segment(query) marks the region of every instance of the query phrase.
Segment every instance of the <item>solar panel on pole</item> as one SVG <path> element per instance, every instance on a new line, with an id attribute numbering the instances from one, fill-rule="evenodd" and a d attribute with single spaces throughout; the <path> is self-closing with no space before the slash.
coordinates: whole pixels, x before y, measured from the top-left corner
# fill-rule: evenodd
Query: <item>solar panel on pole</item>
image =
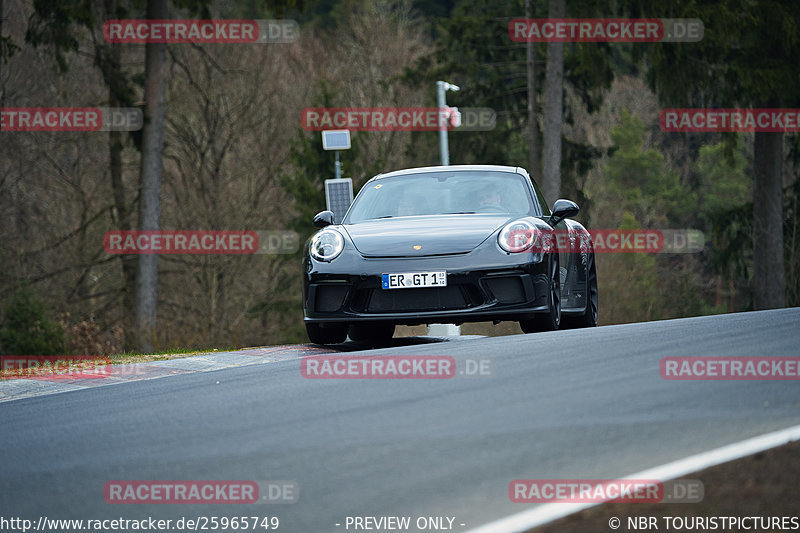
<path id="1" fill-rule="evenodd" d="M 352 179 L 347 178 L 341 179 L 329 179 L 325 180 L 325 192 L 327 209 L 334 213 L 334 222 L 337 224 L 341 222 L 353 199 L 353 194 Z"/>
<path id="2" fill-rule="evenodd" d="M 345 150 L 351 148 L 351 143 L 349 130 L 325 130 L 322 132 L 323 150 Z"/>

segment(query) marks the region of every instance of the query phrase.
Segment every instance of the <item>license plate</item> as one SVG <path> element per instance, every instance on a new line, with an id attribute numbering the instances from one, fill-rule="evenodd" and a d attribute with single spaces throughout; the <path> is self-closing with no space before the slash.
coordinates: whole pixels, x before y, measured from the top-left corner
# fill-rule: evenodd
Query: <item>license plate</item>
<path id="1" fill-rule="evenodd" d="M 442 287 L 447 285 L 446 271 L 436 271 L 434 272 L 396 273 L 386 273 L 382 274 L 382 289 L 388 289 L 414 288 L 431 287 Z"/>

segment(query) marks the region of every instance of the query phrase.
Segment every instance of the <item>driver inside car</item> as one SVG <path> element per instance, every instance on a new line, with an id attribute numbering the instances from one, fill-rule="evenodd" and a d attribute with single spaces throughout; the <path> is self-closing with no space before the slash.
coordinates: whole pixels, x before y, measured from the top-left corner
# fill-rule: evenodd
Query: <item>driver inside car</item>
<path id="1" fill-rule="evenodd" d="M 492 187 L 486 187 L 480 191 L 479 198 L 479 211 L 483 212 L 494 211 L 498 211 L 505 212 L 506 210 L 502 205 L 501 197 L 498 191 Z"/>

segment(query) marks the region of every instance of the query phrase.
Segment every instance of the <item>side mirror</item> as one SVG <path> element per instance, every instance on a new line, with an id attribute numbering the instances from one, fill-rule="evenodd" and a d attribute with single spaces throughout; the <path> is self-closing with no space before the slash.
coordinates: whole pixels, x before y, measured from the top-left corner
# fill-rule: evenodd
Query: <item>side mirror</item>
<path id="1" fill-rule="evenodd" d="M 571 218 L 578 214 L 579 210 L 579 206 L 575 203 L 569 200 L 563 199 L 559 199 L 554 203 L 551 217 L 550 218 L 549 225 L 554 226 L 566 218 Z"/>
<path id="2" fill-rule="evenodd" d="M 329 210 L 326 210 L 319 213 L 314 217 L 313 221 L 313 225 L 318 228 L 322 228 L 334 224 L 334 216 L 333 212 Z"/>

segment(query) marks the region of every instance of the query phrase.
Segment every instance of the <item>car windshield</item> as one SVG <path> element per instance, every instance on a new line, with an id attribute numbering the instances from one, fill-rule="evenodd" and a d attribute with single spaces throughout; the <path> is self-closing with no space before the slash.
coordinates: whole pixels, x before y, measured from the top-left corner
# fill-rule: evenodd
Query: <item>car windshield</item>
<path id="1" fill-rule="evenodd" d="M 383 178 L 370 183 L 358 195 L 348 213 L 345 223 L 354 223 L 372 219 L 447 214 L 484 213 L 523 215 L 533 212 L 530 193 L 524 177 L 518 174 L 506 172 L 466 171 L 424 173 Z"/>

